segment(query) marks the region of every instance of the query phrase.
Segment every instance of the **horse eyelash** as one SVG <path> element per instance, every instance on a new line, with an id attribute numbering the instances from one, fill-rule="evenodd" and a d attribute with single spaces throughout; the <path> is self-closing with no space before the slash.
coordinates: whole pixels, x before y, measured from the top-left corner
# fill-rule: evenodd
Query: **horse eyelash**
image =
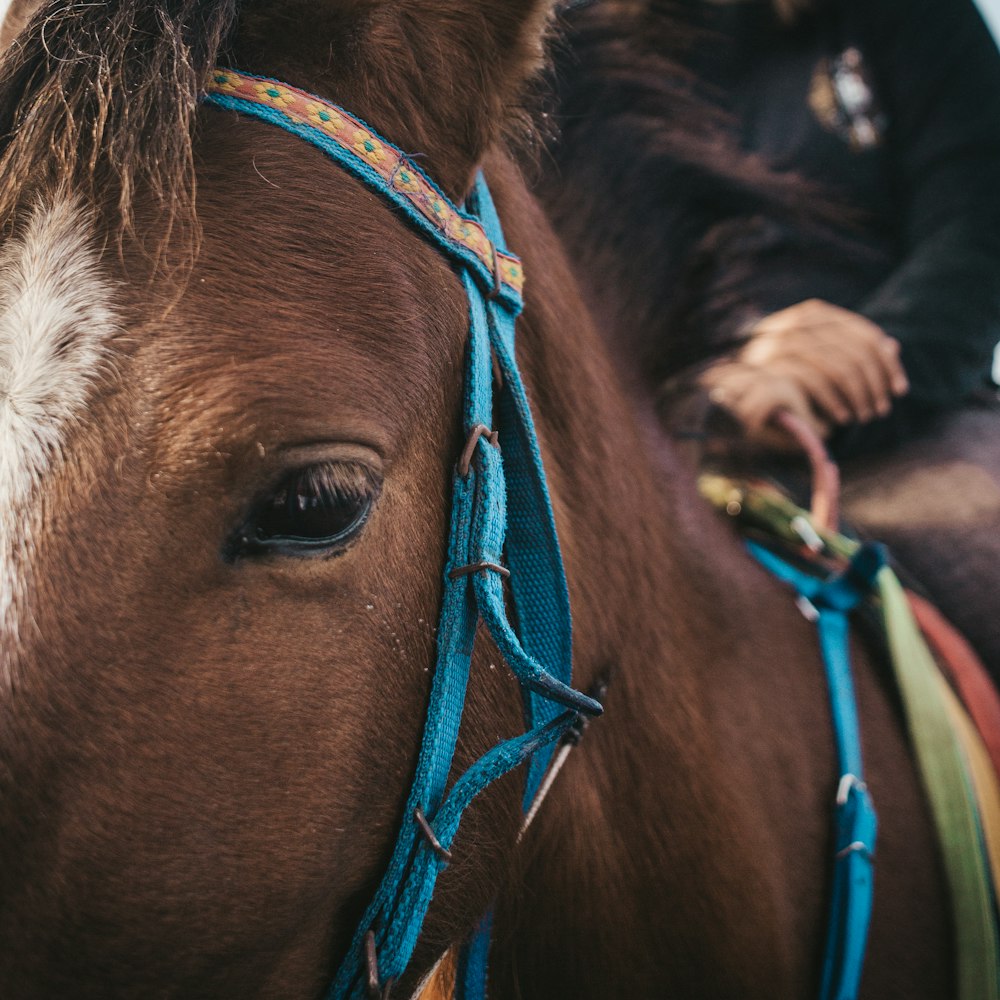
<path id="1" fill-rule="evenodd" d="M 342 499 L 349 500 L 375 499 L 379 491 L 380 483 L 371 469 L 359 463 L 346 463 L 329 461 L 309 466 L 286 478 L 281 485 L 287 489 L 292 489 L 300 493 L 310 493 L 322 496 L 330 500 Z"/>
<path id="2" fill-rule="evenodd" d="M 331 460 L 303 467 L 285 474 L 282 478 L 252 504 L 242 525 L 223 546 L 222 555 L 226 562 L 235 562 L 243 556 L 250 539 L 248 532 L 255 519 L 268 504 L 287 502 L 289 490 L 299 494 L 320 496 L 331 505 L 340 501 L 355 502 L 366 501 L 370 510 L 377 499 L 381 489 L 381 479 L 369 468 L 358 462 L 339 462 Z"/>

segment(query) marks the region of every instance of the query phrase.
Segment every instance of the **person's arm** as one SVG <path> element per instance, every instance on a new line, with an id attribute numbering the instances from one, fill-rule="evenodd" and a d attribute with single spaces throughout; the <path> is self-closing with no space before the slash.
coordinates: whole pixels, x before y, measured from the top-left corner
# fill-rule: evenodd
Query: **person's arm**
<path id="1" fill-rule="evenodd" d="M 984 380 L 1000 337 L 1000 53 L 971 0 L 856 0 L 851 9 L 866 30 L 858 41 L 876 75 L 876 89 L 891 118 L 885 139 L 898 189 L 900 263 L 857 308 L 857 318 L 869 321 L 898 347 L 907 388 L 894 377 L 892 413 L 874 416 L 855 406 L 830 405 L 834 393 L 849 405 L 853 386 L 862 386 L 856 363 L 853 376 L 846 355 L 809 370 L 809 380 L 821 382 L 818 391 L 781 357 L 753 395 L 742 392 L 745 362 L 754 360 L 745 347 L 733 357 L 739 367 L 721 365 L 702 382 L 738 417 L 753 439 L 774 441 L 774 434 L 761 435 L 761 421 L 770 404 L 789 395 L 781 379 L 790 379 L 806 398 L 817 429 L 825 429 L 839 455 L 876 449 L 904 436 L 929 415 L 960 404 Z M 765 319 L 756 329 L 766 332 L 777 318 L 788 328 L 779 350 L 793 351 L 800 338 L 786 334 L 808 334 L 809 314 L 816 304 L 802 303 Z M 869 344 L 873 364 L 883 357 L 876 338 Z M 822 303 L 837 324 L 836 307 Z"/>
<path id="2" fill-rule="evenodd" d="M 886 139 L 900 187 L 902 262 L 857 310 L 898 342 L 911 389 L 900 410 L 955 406 L 981 382 L 1000 337 L 1000 53 L 971 0 L 856 0 L 872 30 L 870 60 L 890 121 Z"/>

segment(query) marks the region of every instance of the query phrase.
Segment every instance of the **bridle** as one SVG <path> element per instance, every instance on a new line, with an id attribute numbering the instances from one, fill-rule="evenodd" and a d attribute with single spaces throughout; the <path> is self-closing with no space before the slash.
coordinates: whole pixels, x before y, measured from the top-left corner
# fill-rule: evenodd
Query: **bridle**
<path id="1" fill-rule="evenodd" d="M 464 812 L 479 793 L 504 775 L 528 761 L 524 808 L 529 823 L 565 755 L 553 753 L 558 741 L 573 745 L 587 717 L 602 714 L 600 702 L 572 687 L 571 621 L 567 585 L 544 471 L 528 400 L 515 357 L 515 322 L 522 308 L 523 271 L 519 259 L 504 248 L 503 231 L 484 177 L 479 172 L 463 212 L 404 153 L 339 106 L 275 80 L 218 68 L 211 73 L 204 102 L 269 122 L 318 147 L 346 171 L 382 196 L 454 263 L 469 301 L 469 323 L 462 419 L 466 442 L 456 464 L 436 663 L 417 766 L 389 865 L 326 995 L 327 1000 L 385 1000 L 408 967 L 440 874 L 452 859 L 451 849 Z M 847 1000 L 855 995 L 860 981 L 871 910 L 871 848 L 874 844 L 875 817 L 863 779 L 855 707 L 846 655 L 846 614 L 861 598 L 863 589 L 880 569 L 881 560 L 866 549 L 855 561 L 855 572 L 820 584 L 760 550 L 753 554 L 801 592 L 832 639 L 823 646 L 831 687 L 842 775 L 837 801 L 838 855 L 821 994 L 822 1000 Z M 475 633 L 481 619 L 520 684 L 526 722 L 526 732 L 495 745 L 448 786 L 467 691 Z M 484 1000 L 491 917 L 488 913 L 459 958 L 457 991 L 462 1000 Z M 507 617 L 506 581 L 517 625 Z"/>
<path id="2" fill-rule="evenodd" d="M 524 802 L 528 813 L 544 783 L 556 742 L 579 729 L 581 717 L 601 714 L 602 704 L 572 687 L 571 620 L 568 593 L 552 509 L 530 407 L 515 357 L 515 321 L 522 308 L 523 271 L 519 259 L 505 250 L 501 225 L 481 172 L 462 212 L 405 154 L 339 106 L 275 80 L 218 68 L 210 74 L 204 102 L 267 121 L 318 147 L 346 171 L 382 196 L 454 263 L 468 298 L 470 316 L 462 418 L 466 444 L 454 471 L 450 528 L 436 663 L 418 762 L 389 866 L 358 927 L 326 997 L 331 1000 L 385 997 L 407 969 L 440 873 L 451 861 L 451 848 L 463 814 L 479 792 L 524 762 L 529 762 Z M 475 634 L 480 618 L 518 680 L 524 703 L 526 731 L 493 747 L 447 787 L 466 697 Z M 460 965 L 467 997 L 484 996 L 486 931 L 476 937 Z M 507 615 L 505 580 L 515 612 L 516 626 Z"/>

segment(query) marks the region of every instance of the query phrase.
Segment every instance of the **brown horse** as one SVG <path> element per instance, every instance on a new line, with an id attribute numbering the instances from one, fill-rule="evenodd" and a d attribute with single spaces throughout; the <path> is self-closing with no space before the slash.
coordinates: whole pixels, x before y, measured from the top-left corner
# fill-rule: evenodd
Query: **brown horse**
<path id="1" fill-rule="evenodd" d="M 414 767 L 434 657 L 451 469 L 461 448 L 459 402 L 468 305 L 448 261 L 375 195 L 307 145 L 271 126 L 197 104 L 216 62 L 279 78 L 339 102 L 422 160 L 447 193 L 459 200 L 483 164 L 511 245 L 529 273 L 518 351 L 536 416 L 575 611 L 575 685 L 611 675 L 604 720 L 594 723 L 520 847 L 521 777 L 506 778 L 470 810 L 430 910 L 413 964 L 393 995 L 405 998 L 445 947 L 465 937 L 492 899 L 498 907 L 490 992 L 494 997 L 813 997 L 827 911 L 836 771 L 825 682 L 811 627 L 694 497 L 684 470 L 644 432 L 583 306 L 568 263 L 508 151 L 528 125 L 517 98 L 538 65 L 549 4 L 540 0 L 323 0 L 237 5 L 227 0 L 120 0 L 43 9 L 9 53 L 0 96 L 5 127 L 0 196 L 7 232 L 0 262 L 0 657 L 0 995 L 7 997 L 321 997 L 387 862 Z M 880 811 L 881 835 L 866 997 L 938 998 L 949 994 L 953 959 L 939 860 L 893 695 L 879 667 L 858 648 L 857 669 L 869 782 Z M 495 648 L 479 637 L 458 766 L 521 725 L 518 694 Z M 253 545 L 292 535 L 317 538 L 315 546 Z"/>

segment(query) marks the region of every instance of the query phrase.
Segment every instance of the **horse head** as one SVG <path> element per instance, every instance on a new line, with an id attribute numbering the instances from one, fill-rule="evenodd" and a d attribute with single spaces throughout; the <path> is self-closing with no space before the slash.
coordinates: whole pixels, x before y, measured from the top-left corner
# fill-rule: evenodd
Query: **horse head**
<path id="1" fill-rule="evenodd" d="M 2 991 L 15 995 L 181 993 L 314 995 L 326 986 L 387 863 L 417 757 L 435 656 L 452 470 L 462 449 L 461 391 L 470 305 L 450 262 L 381 199 L 315 150 L 267 124 L 198 103 L 209 74 L 219 60 L 330 97 L 411 150 L 455 201 L 465 196 L 484 157 L 510 243 L 533 271 L 519 333 L 529 388 L 547 397 L 542 436 L 558 521 L 563 528 L 569 570 L 612 555 L 619 515 L 599 363 L 583 356 L 595 341 L 554 241 L 498 143 L 522 85 L 538 64 L 549 3 L 384 3 L 345 1 L 235 7 L 229 3 L 134 3 L 41 12 L 10 53 L 1 113 L 16 127 L 4 150 L 6 220 L 0 322 L 2 728 Z M 419 971 L 484 911 L 500 887 L 519 823 L 522 782 L 506 780 L 470 813 L 426 924 L 414 969 Z M 520 699 L 496 647 L 480 636 L 457 768 L 521 725 Z M 596 582 L 573 588 L 591 609 L 577 639 L 577 679 L 588 685 L 609 660 L 611 627 Z"/>
<path id="2" fill-rule="evenodd" d="M 574 615 L 573 686 L 520 671 L 553 702 L 596 709 L 581 693 L 610 678 L 607 720 L 595 725 L 518 848 L 531 772 L 502 777 L 473 804 L 453 841 L 415 845 L 444 869 L 395 995 L 409 995 L 447 946 L 466 937 L 495 901 L 494 996 L 805 996 L 813 989 L 820 954 L 835 766 L 824 677 L 808 623 L 702 507 L 660 439 L 645 435 L 588 316 L 566 258 L 508 151 L 529 126 L 518 101 L 539 63 L 551 0 L 288 0 L 274 5 L 215 0 L 120 0 L 42 9 L 6 54 L 0 102 L 0 442 L 0 994 L 14 996 L 320 996 L 351 959 L 407 829 L 419 837 L 409 796 L 437 686 L 440 609 L 451 599 L 473 625 L 452 644 L 472 665 L 451 780 L 524 728 L 525 702 L 511 672 L 518 651 L 500 626 L 535 607 L 502 584 L 503 556 L 455 567 L 448 526 L 467 452 L 488 471 L 500 460 L 480 427 L 468 438 L 470 347 L 480 317 L 511 306 L 494 234 L 475 262 L 460 265 L 410 212 L 361 181 L 399 146 L 434 179 L 443 210 L 467 197 L 489 216 L 478 175 L 486 175 L 507 241 L 527 271 L 516 359 L 496 350 L 501 417 L 522 379 L 534 408 L 551 503 L 533 483 L 533 501 L 557 526 Z M 872 752 L 868 780 L 893 796 L 883 817 L 882 918 L 876 911 L 874 996 L 885 982 L 911 996 L 943 996 L 947 918 L 923 804 L 891 696 L 869 659 L 858 676 Z M 316 129 L 335 126 L 362 167 L 352 173 L 277 124 L 297 92 L 318 96 Z M 219 89 L 256 79 L 274 114 L 244 115 Z M 473 632 L 487 591 L 493 618 Z"/>

